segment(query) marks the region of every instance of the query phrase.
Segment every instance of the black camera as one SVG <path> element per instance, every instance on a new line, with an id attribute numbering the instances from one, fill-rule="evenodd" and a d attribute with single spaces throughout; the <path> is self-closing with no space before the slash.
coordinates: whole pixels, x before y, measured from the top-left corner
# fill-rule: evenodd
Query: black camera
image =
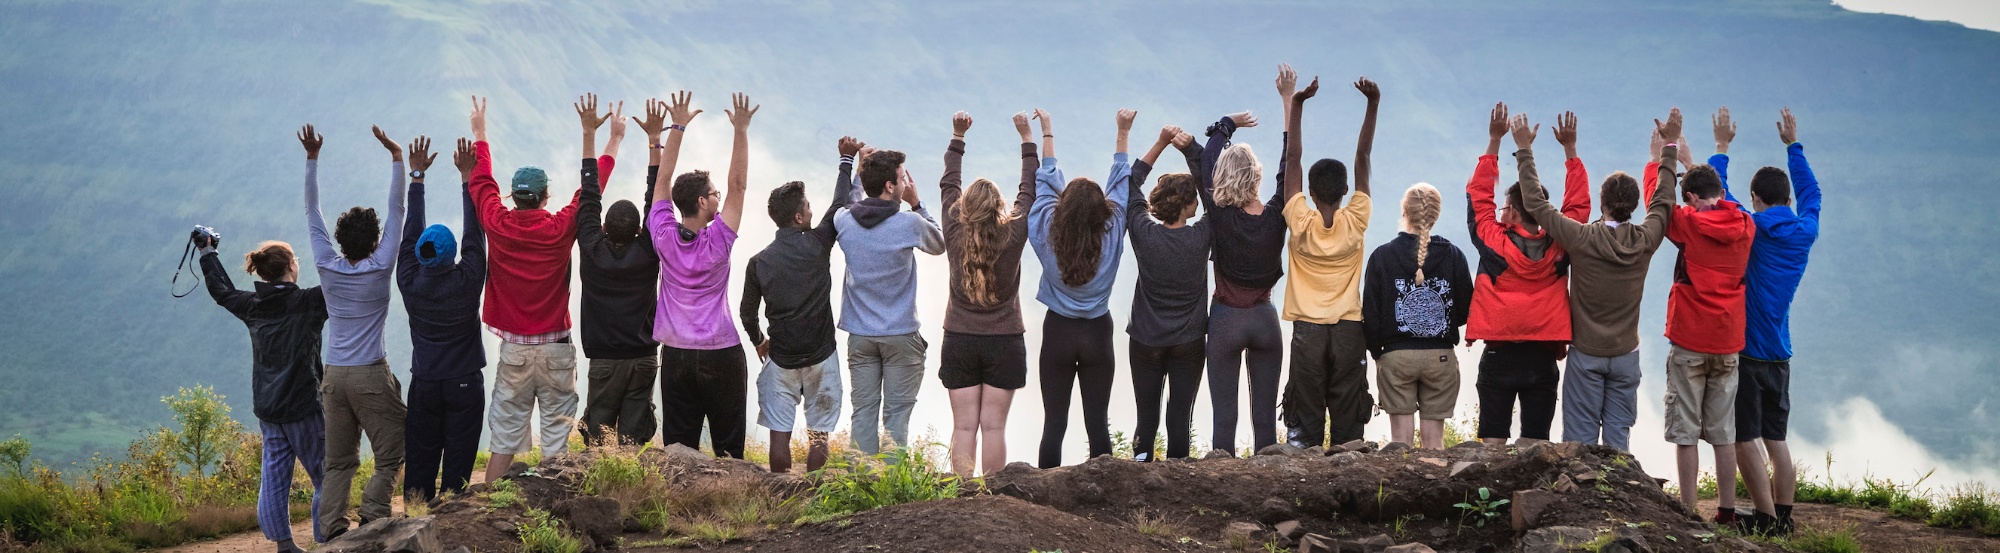
<path id="1" fill-rule="evenodd" d="M 195 225 L 190 235 L 190 240 L 198 247 L 209 247 L 219 244 L 221 236 L 218 231 L 211 227 L 200 225 Z"/>

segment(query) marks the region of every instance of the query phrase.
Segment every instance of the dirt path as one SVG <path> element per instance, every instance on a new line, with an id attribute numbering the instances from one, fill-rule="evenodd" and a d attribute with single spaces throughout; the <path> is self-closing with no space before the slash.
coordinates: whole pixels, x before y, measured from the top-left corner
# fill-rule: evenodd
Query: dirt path
<path id="1" fill-rule="evenodd" d="M 265 538 L 261 530 L 256 530 L 203 541 L 193 542 L 159 550 L 162 553 L 266 553 L 275 551 L 275 544 Z M 293 523 L 292 530 L 295 542 L 301 547 L 311 550 L 317 548 L 318 544 L 312 542 L 312 527 L 310 519 Z M 399 515 L 405 512 L 402 497 L 392 497 L 392 512 Z M 485 481 L 483 468 L 473 472 L 472 483 L 481 483 Z"/>
<path id="2" fill-rule="evenodd" d="M 1801 504 L 1794 507 L 1794 521 L 1802 526 L 1829 531 L 1851 526 L 1855 528 L 1855 535 L 1865 551 L 1917 551 L 2000 552 L 2000 538 L 1986 538 L 1972 530 L 1935 528 L 1919 522 L 1891 517 L 1884 512 L 1827 505 Z M 1699 503 L 1704 516 L 1713 517 L 1717 507 L 1716 500 L 1704 500 Z M 1737 504 L 1745 508 L 1750 504 L 1748 499 L 1740 499 Z"/>

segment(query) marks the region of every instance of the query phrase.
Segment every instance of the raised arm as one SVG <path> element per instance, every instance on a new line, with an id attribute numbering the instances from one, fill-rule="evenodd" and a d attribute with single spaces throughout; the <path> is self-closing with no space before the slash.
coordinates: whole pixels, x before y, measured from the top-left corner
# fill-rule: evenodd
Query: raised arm
<path id="1" fill-rule="evenodd" d="M 484 231 L 478 213 L 477 205 L 473 200 L 469 184 L 478 164 L 478 156 L 471 141 L 460 137 L 453 158 L 454 164 L 461 174 L 462 182 L 465 186 L 461 186 L 462 213 L 464 229 L 461 234 L 459 267 L 480 281 L 484 279 L 486 267 Z M 487 171 L 490 179 L 490 163 Z"/>
<path id="2" fill-rule="evenodd" d="M 1149 168 L 1157 163 L 1157 159 L 1174 140 L 1181 131 L 1177 126 L 1168 125 L 1162 128 L 1161 132 L 1155 142 L 1142 157 L 1139 161 Z M 1143 178 L 1137 178 L 1134 180 L 1143 180 Z"/>
<path id="3" fill-rule="evenodd" d="M 658 153 L 658 159 L 653 164 L 660 167 L 659 174 L 663 176 L 652 183 L 648 197 L 654 199 L 670 198 L 670 188 L 673 181 L 686 125 L 703 110 L 691 109 L 691 92 L 679 91 L 671 96 L 666 111 L 672 122 L 666 132 L 666 142 L 654 150 Z M 669 189 L 661 190 L 663 181 Z M 651 213 L 649 204 L 647 212 Z"/>
<path id="4" fill-rule="evenodd" d="M 1803 145 L 1797 140 L 1797 126 L 1795 118 L 1788 107 L 1782 109 L 1778 128 L 1781 140 L 1787 144 L 1788 167 L 1794 191 L 1797 214 L 1808 221 L 1815 235 L 1817 234 L 1822 210 L 1822 193 L 1805 155 Z"/>
<path id="5" fill-rule="evenodd" d="M 1673 211 L 1677 174 L 1677 163 L 1680 153 L 1680 145 L 1669 143 L 1658 152 L 1659 166 L 1656 176 L 1657 185 L 1648 204 L 1648 218 L 1643 224 L 1648 236 L 1655 241 L 1664 236 L 1667 230 L 1668 218 Z M 1663 139 L 1680 136 L 1682 125 L 1682 115 L 1676 107 L 1671 112 L 1667 122 L 1663 123 L 1656 121 L 1657 134 Z"/>
<path id="6" fill-rule="evenodd" d="M 1229 146 L 1235 129 L 1253 127 L 1257 124 L 1257 119 L 1248 110 L 1224 116 L 1206 129 L 1207 140 L 1202 150 L 1200 168 L 1195 172 L 1199 183 L 1200 197 L 1205 209 L 1214 209 L 1212 192 L 1214 187 L 1213 171 L 1220 155 Z"/>
<path id="7" fill-rule="evenodd" d="M 1507 106 L 1499 102 L 1491 111 L 1489 119 L 1489 140 L 1486 152 L 1478 159 L 1475 169 L 1465 188 L 1468 199 L 1468 227 L 1476 249 L 1483 253 L 1488 250 L 1490 244 L 1504 239 L 1504 231 L 1498 223 L 1495 190 L 1498 178 L 1497 155 L 1501 139 L 1509 129 Z M 1482 255 L 1482 264 L 1487 257 Z"/>
<path id="8" fill-rule="evenodd" d="M 831 244 L 837 237 L 837 226 L 834 221 L 837 213 L 848 204 L 854 187 L 852 173 L 856 155 L 863 145 L 859 140 L 849 136 L 844 136 L 837 142 L 837 149 L 840 155 L 838 164 L 839 170 L 830 204 L 824 209 L 820 222 L 814 227 L 813 232 L 820 237 L 823 243 Z"/>
<path id="9" fill-rule="evenodd" d="M 1371 160 L 1372 145 L 1375 132 L 1380 95 L 1378 84 L 1362 76 L 1354 85 L 1366 97 L 1367 105 L 1357 144 L 1357 150 L 1353 165 L 1354 189 L 1356 193 L 1373 196 L 1370 190 Z"/>
<path id="10" fill-rule="evenodd" d="M 308 124 L 303 127 L 297 135 L 307 154 L 304 197 L 309 236 L 315 261 L 332 259 L 338 256 L 329 234 L 324 225 L 324 219 L 319 200 L 317 176 L 317 155 L 323 143 L 323 137 L 315 132 L 314 126 Z"/>
<path id="11" fill-rule="evenodd" d="M 1515 154 L 1519 181 L 1524 207 L 1557 242 L 1567 244 L 1575 239 L 1583 226 L 1581 222 L 1564 217 L 1550 202 L 1539 178 L 1532 154 L 1532 144 L 1539 129 L 1539 124 L 1530 128 L 1526 114 L 1518 114 L 1513 120 L 1511 127 L 1517 150 Z"/>
<path id="12" fill-rule="evenodd" d="M 573 105 L 582 125 L 582 158 L 595 158 L 598 154 L 596 149 L 595 136 L 596 131 L 608 120 L 619 118 L 615 115 L 611 114 L 600 116 L 597 96 L 593 93 L 587 93 L 579 98 Z"/>
<path id="13" fill-rule="evenodd" d="M 761 105 L 752 105 L 746 94 L 736 92 L 732 99 L 733 109 L 726 112 L 734 129 L 734 135 L 728 180 L 729 195 L 725 199 L 719 216 L 722 222 L 728 226 L 732 231 L 739 230 L 747 190 L 748 154 L 748 129 L 752 118 Z"/>
<path id="14" fill-rule="evenodd" d="M 378 126 L 376 130 L 378 138 L 391 153 L 392 159 L 389 203 L 387 209 L 388 213 L 378 245 L 368 259 L 384 268 L 391 266 L 397 255 L 394 245 L 400 243 L 403 227 L 403 220 L 406 216 L 406 173 L 402 147 L 382 133 Z M 429 153 L 429 139 L 421 134 L 412 144 L 410 163 L 410 170 L 421 171 L 427 168 L 436 157 Z"/>
<path id="15" fill-rule="evenodd" d="M 421 232 L 426 226 L 424 184 L 424 178 L 411 178 L 406 195 L 406 211 L 396 248 L 397 256 L 396 271 L 399 283 L 406 285 L 417 273 L 419 263 L 415 254 L 415 248 Z M 411 146 L 410 166 L 412 170 L 420 173 L 427 170 L 435 156 L 429 153 L 429 139 L 421 135 Z"/>
<path id="16" fill-rule="evenodd" d="M 948 213 L 957 202 L 962 192 L 962 161 L 965 151 L 964 137 L 972 122 L 970 115 L 964 111 L 958 111 L 952 117 L 953 134 L 944 156 L 944 170 L 939 182 L 942 213 Z"/>
<path id="17" fill-rule="evenodd" d="M 1045 145 L 1044 156 L 1041 160 L 1041 168 L 1035 173 L 1036 187 L 1036 195 L 1029 213 L 1029 239 L 1033 242 L 1045 242 L 1047 237 L 1047 228 L 1056 206 L 1059 197 L 1066 183 L 1062 172 L 1057 163 L 1057 159 L 1048 155 L 1052 150 Z M 1052 133 L 1048 132 L 1048 116 L 1046 111 L 1037 108 L 1035 116 L 1043 121 L 1045 141 L 1052 140 Z"/>
<path id="18" fill-rule="evenodd" d="M 254 293 L 236 289 L 226 269 L 219 260 L 216 250 L 218 243 L 204 243 L 201 249 L 199 262 L 205 286 L 212 299 L 220 306 L 240 319 L 247 315 L 250 306 L 254 297 Z"/>
<path id="19" fill-rule="evenodd" d="M 1022 167 L 1016 200 L 1012 206 L 1011 217 L 1026 217 L 1036 197 L 1036 176 L 1040 161 L 1032 135 L 1029 113 L 1024 111 L 1013 115 L 1013 122 L 1021 140 Z"/>
<path id="20" fill-rule="evenodd" d="M 646 134 L 648 149 L 648 167 L 657 167 L 660 163 L 662 145 L 661 140 L 668 123 L 666 104 L 655 98 L 648 98 L 644 104 L 646 119 L 632 117 L 632 121 Z M 651 176 L 648 180 L 650 189 Z"/>
<path id="21" fill-rule="evenodd" d="M 1132 165 L 1126 188 L 1127 199 L 1126 210 L 1127 228 L 1134 228 L 1148 219 L 1149 202 L 1142 189 L 1153 168 L 1153 163 L 1166 147 L 1174 141 L 1182 132 L 1180 127 L 1169 125 L 1162 128 L 1156 141 L 1146 154 L 1137 162 Z"/>
<path id="22" fill-rule="evenodd" d="M 485 98 L 475 96 L 471 98 L 473 106 L 470 117 L 470 124 L 474 137 L 474 167 L 467 184 L 468 195 L 472 198 L 477 209 L 478 219 L 483 225 L 490 226 L 504 214 L 506 209 L 500 202 L 497 183 L 493 176 L 491 159 L 490 146 L 486 139 L 486 114 L 487 102 Z"/>
<path id="23" fill-rule="evenodd" d="M 1576 153 L 1577 131 L 1577 118 L 1573 112 L 1565 112 L 1558 116 L 1557 124 L 1554 129 L 1555 137 L 1565 150 L 1565 186 L 1561 210 L 1563 216 L 1580 223 L 1587 222 L 1591 209 L 1591 197 L 1589 178 L 1587 169 Z"/>
<path id="24" fill-rule="evenodd" d="M 1117 127 L 1117 138 L 1111 171 L 1104 185 L 1104 191 L 1113 208 L 1113 215 L 1127 207 L 1130 196 L 1130 183 L 1132 170 L 1127 149 L 1128 137 L 1131 125 L 1136 117 L 1136 110 L 1120 109 L 1115 116 Z M 1118 229 L 1122 221 L 1114 221 L 1113 229 Z M 1122 229 L 1114 232 L 1122 237 Z"/>
<path id="25" fill-rule="evenodd" d="M 1287 200 L 1303 191 L 1304 172 L 1302 162 L 1302 137 L 1301 132 L 1303 103 L 1315 95 L 1319 87 L 1317 77 L 1304 90 L 1296 90 L 1297 74 L 1288 64 L 1281 64 L 1276 84 L 1281 102 L 1286 106 L 1285 141 L 1279 169 L 1279 178 L 1282 190 L 1281 197 Z"/>
<path id="26" fill-rule="evenodd" d="M 594 158 L 583 158 L 581 168 L 580 183 L 581 200 L 575 221 L 577 245 L 582 248 L 593 248 L 605 238 L 602 227 L 602 181 L 600 173 L 599 160 Z"/>
<path id="27" fill-rule="evenodd" d="M 1056 159 L 1054 148 L 1054 144 L 1051 118 L 1049 113 L 1043 109 L 1037 108 L 1034 112 L 1034 118 L 1040 121 L 1042 130 L 1042 150 L 1041 157 L 1045 159 Z"/>

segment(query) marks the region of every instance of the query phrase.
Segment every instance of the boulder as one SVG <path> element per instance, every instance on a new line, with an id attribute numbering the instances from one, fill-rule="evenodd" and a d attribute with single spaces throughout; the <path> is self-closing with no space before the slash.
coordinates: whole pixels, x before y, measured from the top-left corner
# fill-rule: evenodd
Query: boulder
<path id="1" fill-rule="evenodd" d="M 1274 531 L 1282 538 L 1288 542 L 1298 542 L 1305 533 L 1303 526 L 1298 520 L 1288 520 L 1277 523 L 1274 527 Z"/>
<path id="2" fill-rule="evenodd" d="M 1395 545 L 1394 540 L 1386 534 L 1378 534 L 1373 536 L 1358 539 L 1339 542 L 1341 553 L 1353 552 L 1362 553 L 1383 553 Z"/>
<path id="3" fill-rule="evenodd" d="M 1331 538 L 1321 534 L 1306 534 L 1299 539 L 1297 553 L 1340 553 L 1340 545 Z"/>
<path id="4" fill-rule="evenodd" d="M 678 443 L 672 443 L 660 449 L 667 458 L 670 465 L 678 466 L 689 465 L 701 465 L 714 459 L 710 455 Z"/>
<path id="5" fill-rule="evenodd" d="M 1428 546 L 1420 543 L 1409 543 L 1390 547 L 1383 550 L 1384 553 L 1435 553 L 1435 550 Z"/>
<path id="6" fill-rule="evenodd" d="M 1460 461 L 1451 466 L 1449 472 L 1449 477 L 1455 479 L 1475 479 L 1484 475 L 1485 471 L 1483 465 L 1479 463 L 1468 461 Z"/>
<path id="7" fill-rule="evenodd" d="M 346 532 L 315 550 L 324 553 L 441 553 L 443 549 L 438 538 L 438 530 L 432 526 L 433 518 L 384 517 Z"/>
<path id="8" fill-rule="evenodd" d="M 1258 508 L 1258 521 L 1268 525 L 1275 525 L 1284 521 L 1297 519 L 1293 504 L 1280 498 L 1269 498 L 1260 504 Z"/>
<path id="9" fill-rule="evenodd" d="M 1486 444 L 1480 440 L 1474 439 L 1476 440 L 1467 440 L 1451 446 L 1447 449 L 1461 450 L 1480 449 L 1484 448 Z"/>
<path id="10" fill-rule="evenodd" d="M 1517 532 L 1524 532 L 1540 526 L 1541 515 L 1561 498 L 1554 493 L 1538 489 L 1514 491 L 1508 506 L 1510 510 L 1512 527 Z"/>
<path id="11" fill-rule="evenodd" d="M 1328 450 L 1331 452 L 1349 452 L 1368 453 L 1374 451 L 1375 447 L 1375 443 L 1360 439 L 1355 439 L 1339 445 L 1333 450 Z"/>
<path id="12" fill-rule="evenodd" d="M 1287 456 L 1304 455 L 1307 451 L 1291 444 L 1282 442 L 1266 446 L 1255 453 L 1260 456 L 1266 455 Z"/>
<path id="13" fill-rule="evenodd" d="M 554 516 L 564 521 L 577 536 L 584 539 L 587 550 L 608 550 L 617 548 L 618 539 L 624 528 L 620 502 L 616 499 L 593 496 L 579 496 L 556 503 L 551 512 Z"/>
<path id="14" fill-rule="evenodd" d="M 1212 449 L 1201 458 L 1205 460 L 1223 459 L 1234 458 L 1233 454 L 1226 450 L 1220 449 Z"/>
<path id="15" fill-rule="evenodd" d="M 1246 522 L 1232 522 L 1224 529 L 1223 534 L 1225 542 L 1235 542 L 1239 541 L 1253 544 L 1259 542 L 1264 530 L 1262 526 L 1256 523 Z"/>
<path id="16" fill-rule="evenodd" d="M 1549 553 L 1568 552 L 1571 547 L 1592 541 L 1596 536 L 1596 532 L 1585 528 L 1570 526 L 1552 526 L 1529 531 L 1519 540 L 1520 550 L 1524 553 Z"/>
<path id="17" fill-rule="evenodd" d="M 1413 449 L 1409 444 L 1399 442 L 1390 442 L 1379 450 L 1382 453 L 1396 453 Z"/>

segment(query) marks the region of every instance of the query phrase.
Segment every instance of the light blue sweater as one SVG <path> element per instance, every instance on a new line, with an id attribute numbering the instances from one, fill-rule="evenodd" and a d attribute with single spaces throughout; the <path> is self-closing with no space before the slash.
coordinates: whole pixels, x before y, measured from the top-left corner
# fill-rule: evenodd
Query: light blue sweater
<path id="1" fill-rule="evenodd" d="M 928 212 L 920 207 L 912 211 L 898 212 L 895 202 L 868 198 L 840 209 L 834 218 L 838 242 L 843 252 L 846 267 L 839 328 L 855 336 L 895 336 L 917 332 L 921 328 L 916 315 L 917 283 L 914 249 L 932 255 L 939 255 L 946 251 L 941 228 Z"/>
<path id="2" fill-rule="evenodd" d="M 403 162 L 393 162 L 388 208 L 379 243 L 370 256 L 358 262 L 351 262 L 341 256 L 324 224 L 324 218 L 319 204 L 316 160 L 308 160 L 304 190 L 308 225 L 315 266 L 319 274 L 328 312 L 325 364 L 337 366 L 362 366 L 386 360 L 383 333 L 388 310 L 395 263 L 405 215 L 405 175 Z"/>
<path id="3" fill-rule="evenodd" d="M 1129 194 L 1128 182 L 1131 170 L 1127 153 L 1114 153 L 1109 179 L 1103 183 L 1112 212 L 1101 251 L 1096 275 L 1083 285 L 1072 287 L 1063 282 L 1053 246 L 1049 242 L 1049 229 L 1059 198 L 1067 183 L 1055 157 L 1042 158 L 1042 167 L 1037 173 L 1037 194 L 1029 214 L 1029 240 L 1042 267 L 1037 299 L 1058 315 L 1075 319 L 1092 319 L 1108 313 L 1108 298 L 1122 256 L 1126 223 L 1125 210 Z"/>

